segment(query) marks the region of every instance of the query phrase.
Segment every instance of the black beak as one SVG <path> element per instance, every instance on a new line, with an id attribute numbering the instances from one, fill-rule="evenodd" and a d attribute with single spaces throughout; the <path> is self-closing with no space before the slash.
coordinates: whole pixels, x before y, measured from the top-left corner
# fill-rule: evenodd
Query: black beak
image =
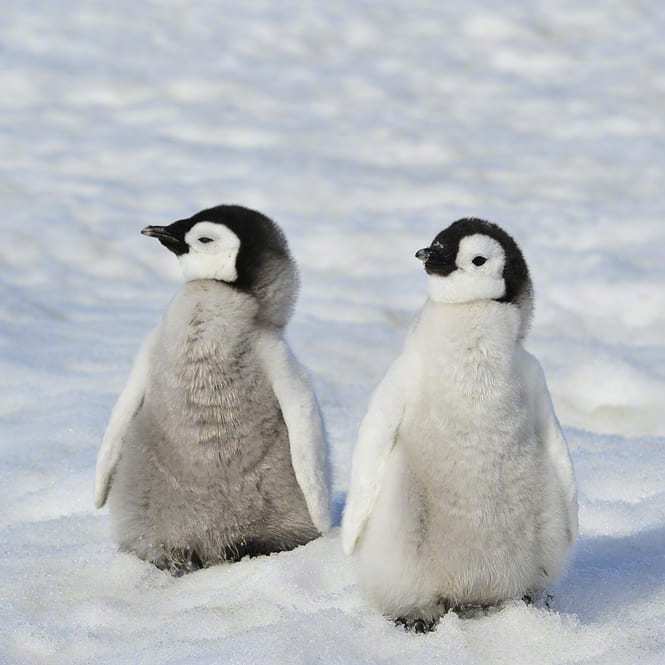
<path id="1" fill-rule="evenodd" d="M 167 227 L 161 226 L 147 226 L 141 230 L 141 234 L 158 239 L 162 245 L 177 255 L 183 254 L 187 252 L 188 248 L 187 244 Z"/>
<path id="2" fill-rule="evenodd" d="M 418 250 L 415 255 L 415 259 L 416 258 L 421 261 L 426 262 L 429 258 L 432 252 L 433 251 L 429 248 L 425 248 Z"/>
<path id="3" fill-rule="evenodd" d="M 452 256 L 447 252 L 435 244 L 433 247 L 424 248 L 417 251 L 415 257 L 424 263 L 425 271 L 429 274 L 439 275 L 444 277 L 454 272 L 457 268 L 454 255 Z"/>
<path id="4" fill-rule="evenodd" d="M 141 230 L 141 234 L 151 237 L 156 237 L 154 238 L 176 241 L 180 240 L 170 233 L 167 227 L 159 226 L 147 226 Z"/>

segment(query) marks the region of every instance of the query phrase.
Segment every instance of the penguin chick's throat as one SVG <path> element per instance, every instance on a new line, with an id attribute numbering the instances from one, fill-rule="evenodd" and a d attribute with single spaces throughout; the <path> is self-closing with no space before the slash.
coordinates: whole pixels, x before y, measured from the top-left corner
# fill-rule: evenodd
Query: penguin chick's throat
<path id="1" fill-rule="evenodd" d="M 427 360 L 427 365 L 433 374 L 428 381 L 443 382 L 445 392 L 462 394 L 480 400 L 489 399 L 512 373 L 513 365 L 511 350 L 519 336 L 520 314 L 518 308 L 511 304 L 489 300 L 463 304 L 449 304 L 430 301 L 424 307 L 418 324 L 413 333 L 414 343 Z"/>

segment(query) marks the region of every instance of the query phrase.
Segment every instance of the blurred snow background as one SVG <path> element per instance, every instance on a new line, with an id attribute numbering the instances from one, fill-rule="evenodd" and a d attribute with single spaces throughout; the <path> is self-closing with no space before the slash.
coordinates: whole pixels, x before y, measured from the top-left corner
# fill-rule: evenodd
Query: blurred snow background
<path id="1" fill-rule="evenodd" d="M 0 587 L 0 662 L 5 663 L 594 663 L 665 663 L 665 40 L 665 10 L 658 0 L 617 0 L 600 3 L 480 0 L 464 10 L 458 2 L 128 2 L 51 3 L 5 0 L 0 17 Z M 432 636 L 403 635 L 368 608 L 340 551 L 338 532 L 297 551 L 203 571 L 177 581 L 116 550 L 109 537 L 108 515 L 92 510 L 93 464 L 106 420 L 143 334 L 155 323 L 178 284 L 175 260 L 157 244 L 138 235 L 143 225 L 166 223 L 222 201 L 257 207 L 284 226 L 302 270 L 303 289 L 289 338 L 314 377 L 332 438 L 337 505 L 342 503 L 356 430 L 372 389 L 399 348 L 407 326 L 424 297 L 424 277 L 412 254 L 457 217 L 474 214 L 499 222 L 514 234 L 527 254 L 537 290 L 537 315 L 528 346 L 541 357 L 573 452 L 580 484 L 581 537 L 572 569 L 556 590 L 554 612 L 516 605 L 488 618 L 464 621 L 448 615 Z"/>

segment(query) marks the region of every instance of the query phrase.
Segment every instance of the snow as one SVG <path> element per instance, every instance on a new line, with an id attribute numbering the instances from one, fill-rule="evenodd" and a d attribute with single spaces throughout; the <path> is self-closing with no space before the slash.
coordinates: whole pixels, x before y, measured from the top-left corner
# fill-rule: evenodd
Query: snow
<path id="1" fill-rule="evenodd" d="M 665 150 L 663 6 L 655 0 L 598 3 L 482 0 L 475 3 L 382 2 L 284 3 L 87 2 L 67 4 L 6 0 L 0 19 L 0 201 L 2 205 L 0 257 L 0 623 L 0 663 L 512 663 L 664 663 L 665 656 Z M 425 292 L 424 274 L 413 253 L 458 216 L 479 215 L 501 223 L 517 237 L 530 263 L 537 291 L 536 318 L 528 346 L 542 360 L 571 448 L 579 479 L 581 535 L 569 574 L 557 585 L 553 611 L 516 604 L 486 618 L 462 620 L 451 614 L 428 637 L 406 635 L 369 609 L 341 552 L 339 530 L 296 551 L 210 569 L 176 580 L 117 550 L 110 539 L 108 513 L 93 510 L 94 461 L 108 415 L 142 337 L 156 321 L 178 285 L 177 263 L 158 244 L 138 234 L 143 225 L 167 223 L 219 202 L 240 202 L 273 216 L 284 227 L 302 269 L 303 289 L 289 335 L 295 350 L 312 371 L 332 441 L 337 514 L 343 503 L 355 433 L 372 389 L 396 354 Z"/>

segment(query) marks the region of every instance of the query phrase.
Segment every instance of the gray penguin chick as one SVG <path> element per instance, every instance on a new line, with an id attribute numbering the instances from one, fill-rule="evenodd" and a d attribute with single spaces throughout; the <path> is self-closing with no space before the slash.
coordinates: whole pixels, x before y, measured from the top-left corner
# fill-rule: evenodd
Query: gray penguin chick
<path id="1" fill-rule="evenodd" d="M 148 226 L 141 233 L 156 238 L 178 257 L 186 282 L 169 306 L 160 324 L 146 339 L 111 416 L 97 460 L 95 502 L 99 509 L 109 500 L 114 534 L 120 548 L 175 574 L 242 557 L 292 549 L 311 540 L 331 528 L 327 450 L 319 408 L 307 378 L 282 337 L 298 292 L 298 274 L 281 229 L 266 216 L 241 206 L 215 206 L 165 227 Z"/>
<path id="2" fill-rule="evenodd" d="M 432 244 L 415 255 L 425 263 L 429 296 L 408 337 L 404 349 L 376 391 L 360 429 L 342 530 L 344 550 L 354 557 L 362 587 L 378 609 L 406 628 L 420 633 L 434 628 L 439 617 L 451 608 L 464 612 L 527 597 L 539 597 L 560 574 L 577 535 L 578 521 L 575 477 L 567 445 L 558 423 L 540 363 L 522 347 L 533 310 L 533 292 L 527 264 L 516 242 L 502 228 L 479 219 L 461 219 L 437 235 Z"/>

